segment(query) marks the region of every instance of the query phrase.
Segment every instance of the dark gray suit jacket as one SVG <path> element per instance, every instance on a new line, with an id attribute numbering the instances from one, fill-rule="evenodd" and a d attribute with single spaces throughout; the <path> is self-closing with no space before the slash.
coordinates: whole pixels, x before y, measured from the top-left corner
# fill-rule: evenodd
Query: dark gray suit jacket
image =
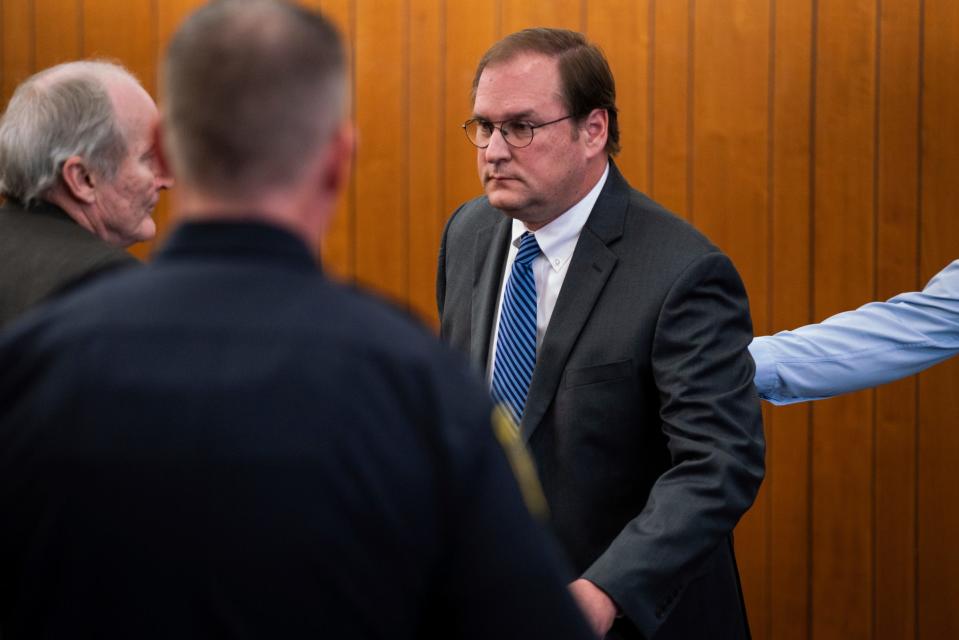
<path id="1" fill-rule="evenodd" d="M 759 400 L 752 382 L 754 367 L 746 349 L 753 333 L 744 288 L 731 261 L 694 228 L 631 188 L 612 163 L 608 180 L 582 232 L 537 359 L 521 429 L 535 460 L 551 510 L 554 528 L 576 570 L 607 592 L 625 614 L 614 626 L 610 638 L 741 638 L 749 635 L 731 540 L 732 528 L 754 500 L 764 473 L 764 442 Z M 437 292 L 443 337 L 469 354 L 476 367 L 485 369 L 510 232 L 511 220 L 480 198 L 459 207 L 446 226 L 440 251 Z"/>
<path id="2" fill-rule="evenodd" d="M 9 201 L 0 208 L 0 328 L 31 307 L 51 296 L 105 270 L 137 264 L 137 260 L 125 251 L 110 245 L 77 224 L 63 211 L 53 204 L 45 203 L 27 208 L 16 202 Z"/>

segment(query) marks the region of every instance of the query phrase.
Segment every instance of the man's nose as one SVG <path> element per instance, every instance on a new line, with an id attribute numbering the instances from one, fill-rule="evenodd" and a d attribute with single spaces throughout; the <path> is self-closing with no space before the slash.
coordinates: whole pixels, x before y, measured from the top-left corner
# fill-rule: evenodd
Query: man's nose
<path id="1" fill-rule="evenodd" d="M 511 156 L 511 147 L 506 141 L 505 137 L 501 129 L 495 128 L 489 140 L 489 143 L 485 150 L 485 154 L 487 162 L 495 162 L 507 159 Z"/>
<path id="2" fill-rule="evenodd" d="M 155 177 L 155 182 L 157 190 L 171 189 L 174 185 L 174 180 L 172 176 L 164 172 L 158 172 Z"/>

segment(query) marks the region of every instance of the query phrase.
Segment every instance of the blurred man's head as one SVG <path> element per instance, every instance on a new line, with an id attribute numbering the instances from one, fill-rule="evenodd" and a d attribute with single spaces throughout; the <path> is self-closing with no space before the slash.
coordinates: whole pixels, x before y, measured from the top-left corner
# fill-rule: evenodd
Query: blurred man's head
<path id="1" fill-rule="evenodd" d="M 347 102 L 346 62 L 341 40 L 335 28 L 320 15 L 290 3 L 267 0 L 216 0 L 190 16 L 173 37 L 163 65 L 163 139 L 166 158 L 178 182 L 177 206 L 182 217 L 237 217 L 245 214 L 270 220 L 312 237 L 322 229 L 345 177 L 352 141 L 346 120 Z"/>
<path id="2" fill-rule="evenodd" d="M 0 122 L 0 194 L 29 206 L 44 201 L 56 204 L 81 225 L 111 244 L 123 246 L 154 237 L 156 227 L 151 215 L 157 203 L 159 191 L 171 185 L 160 169 L 154 143 L 158 114 L 154 102 L 133 76 L 121 66 L 103 61 L 80 61 L 62 64 L 35 74 L 17 88 Z"/>

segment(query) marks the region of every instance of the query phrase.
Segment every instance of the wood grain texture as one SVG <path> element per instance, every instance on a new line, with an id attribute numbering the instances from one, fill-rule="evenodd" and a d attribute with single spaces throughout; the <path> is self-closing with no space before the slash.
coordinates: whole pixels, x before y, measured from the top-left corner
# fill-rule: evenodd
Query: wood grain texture
<path id="1" fill-rule="evenodd" d="M 32 0 L 1 0 L 0 5 L 0 26 L 3 30 L 0 40 L 0 56 L 2 60 L 0 87 L 4 104 L 9 100 L 17 86 L 35 71 L 34 47 L 35 39 L 34 6 Z"/>
<path id="2" fill-rule="evenodd" d="M 884 6 L 879 18 L 877 193 L 876 298 L 885 299 L 899 292 L 918 289 L 918 248 L 919 208 L 918 204 L 919 140 L 918 136 L 920 77 L 920 0 L 902 0 Z M 914 378 L 876 389 L 875 426 L 875 510 L 873 527 L 875 532 L 874 637 L 878 639 L 910 638 L 916 625 L 916 568 L 915 561 L 917 468 L 916 464 L 917 420 L 917 386 Z"/>
<path id="3" fill-rule="evenodd" d="M 814 170 L 814 314 L 817 320 L 872 299 L 875 294 L 875 199 L 874 195 L 876 136 L 876 3 L 871 0 L 818 3 Z M 813 564 L 813 637 L 870 638 L 873 632 L 873 518 L 874 408 L 872 392 L 864 392 L 818 403 L 814 406 L 812 482 Z"/>
<path id="4" fill-rule="evenodd" d="M 436 269 L 441 233 L 449 212 L 444 210 L 444 143 L 446 136 L 462 135 L 446 126 L 443 79 L 444 19 L 444 6 L 441 0 L 410 0 L 409 31 L 409 73 L 407 77 L 409 101 L 407 127 L 410 137 L 408 148 L 409 274 L 409 304 L 412 311 L 435 328 L 438 323 L 435 292 Z"/>
<path id="5" fill-rule="evenodd" d="M 377 82 L 358 82 L 356 89 L 356 119 L 358 138 L 355 165 L 356 169 L 355 220 L 357 238 L 363 239 L 355 247 L 356 281 L 401 303 L 407 299 L 409 256 L 408 231 L 410 227 L 408 203 L 410 134 L 408 107 L 408 11 L 405 3 L 398 2 L 388 5 L 370 0 L 359 0 L 356 4 L 355 65 L 357 78 L 378 77 Z"/>
<path id="6" fill-rule="evenodd" d="M 918 581 L 918 635 L 923 638 L 959 638 L 959 557 L 955 542 L 959 537 L 959 482 L 955 479 L 959 450 L 959 359 L 954 359 L 919 376 L 919 404 Z M 959 4 L 949 0 L 924 0 L 924 20 L 922 104 L 921 215 L 921 282 L 925 281 L 959 255 L 959 217 L 956 213 L 959 167 L 959 114 L 959 86 L 956 81 L 959 64 Z"/>
<path id="7" fill-rule="evenodd" d="M 693 43 L 693 118 L 692 201 L 690 209 L 694 223 L 735 262 L 752 299 L 763 299 L 767 291 L 766 246 L 768 219 L 769 77 L 770 46 L 768 1 L 763 0 L 716 0 L 695 4 Z M 752 508 L 735 529 L 736 552 L 751 624 L 758 629 L 766 629 L 768 612 L 767 570 L 768 540 L 766 534 L 767 491 L 763 488 Z M 752 310 L 753 321 L 762 326 L 766 323 L 764 306 Z"/>
<path id="8" fill-rule="evenodd" d="M 584 3 L 580 0 L 552 0 L 548 2 L 531 2 L 527 0 L 499 0 L 500 8 L 499 35 L 504 36 L 519 30 L 532 27 L 550 27 L 570 29 L 580 31 L 584 31 L 583 16 Z"/>
<path id="9" fill-rule="evenodd" d="M 768 326 L 755 325 L 757 334 L 799 326 L 811 322 L 811 191 L 813 44 L 813 0 L 776 2 L 773 13 L 773 59 L 770 180 L 769 292 L 764 301 L 767 310 Z M 788 407 L 767 407 L 765 424 L 767 441 L 767 477 L 764 488 L 769 498 L 769 610 L 766 630 L 753 629 L 771 640 L 805 640 L 810 637 L 811 512 L 810 507 L 810 407 L 804 404 Z"/>
<path id="10" fill-rule="evenodd" d="M 614 161 L 632 187 L 647 193 L 650 189 L 651 123 L 651 31 L 652 27 L 651 0 L 594 0 L 588 4 L 585 30 L 587 37 L 602 49 L 608 60 L 615 80 L 619 118 L 621 151 Z"/>
<path id="11" fill-rule="evenodd" d="M 477 149 L 471 145 L 460 127 L 470 116 L 472 111 L 471 86 L 477 63 L 483 54 L 497 38 L 497 16 L 488 3 L 480 0 L 446 0 L 446 50 L 444 76 L 445 92 L 445 117 L 444 174 L 445 178 L 444 209 L 448 215 L 457 207 L 466 201 L 481 194 L 482 190 L 477 172 Z"/>
<path id="12" fill-rule="evenodd" d="M 77 0 L 33 0 L 35 5 L 35 32 L 34 57 L 36 70 L 40 70 L 62 62 L 73 60 L 83 56 L 81 1 Z"/>
<path id="13" fill-rule="evenodd" d="M 652 147 L 650 196 L 680 216 L 688 216 L 689 203 L 690 99 L 690 0 L 654 0 L 652 50 Z"/>

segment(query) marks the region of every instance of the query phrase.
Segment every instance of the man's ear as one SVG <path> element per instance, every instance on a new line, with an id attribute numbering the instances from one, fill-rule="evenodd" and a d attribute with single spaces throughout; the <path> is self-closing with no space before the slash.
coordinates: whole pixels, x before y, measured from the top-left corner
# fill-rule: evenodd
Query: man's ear
<path id="1" fill-rule="evenodd" d="M 79 156 L 70 156 L 64 163 L 61 170 L 61 175 L 67 194 L 78 201 L 87 204 L 93 204 L 96 200 L 96 189 L 97 179 L 84 159 Z"/>
<path id="2" fill-rule="evenodd" d="M 355 142 L 355 130 L 351 120 L 346 119 L 334 133 L 329 144 L 328 158 L 324 172 L 325 177 L 323 186 L 335 196 L 345 188 L 350 176 Z"/>
<path id="3" fill-rule="evenodd" d="M 607 110 L 602 108 L 597 108 L 592 110 L 588 116 L 584 119 L 582 127 L 585 131 L 585 142 L 587 149 L 587 156 L 592 157 L 604 152 L 608 137 L 609 118 Z"/>

